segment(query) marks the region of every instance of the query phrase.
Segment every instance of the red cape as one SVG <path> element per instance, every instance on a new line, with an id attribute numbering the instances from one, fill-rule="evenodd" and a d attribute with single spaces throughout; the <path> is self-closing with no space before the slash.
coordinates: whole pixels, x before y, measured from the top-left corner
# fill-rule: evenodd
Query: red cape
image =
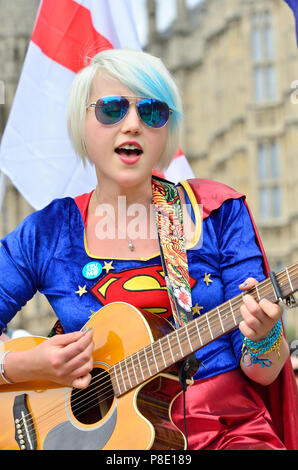
<path id="1" fill-rule="evenodd" d="M 297 387 L 290 358 L 289 357 L 277 379 L 270 386 L 262 386 L 252 381 L 254 386 L 263 399 L 271 415 L 279 437 L 288 450 L 298 450 L 298 394 Z M 203 179 L 191 179 L 187 181 L 191 188 L 198 202 L 203 208 L 203 219 L 208 217 L 212 211 L 218 209 L 227 199 L 237 199 L 242 198 L 249 212 L 256 235 L 256 241 L 263 255 L 263 268 L 265 274 L 268 278 L 270 269 L 264 249 L 254 221 L 243 194 L 237 192 L 228 186 L 211 180 Z"/>

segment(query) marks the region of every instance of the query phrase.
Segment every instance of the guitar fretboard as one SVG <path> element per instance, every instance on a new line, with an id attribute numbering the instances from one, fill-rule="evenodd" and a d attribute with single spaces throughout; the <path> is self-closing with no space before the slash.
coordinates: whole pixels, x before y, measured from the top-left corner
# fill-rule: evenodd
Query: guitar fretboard
<path id="1" fill-rule="evenodd" d="M 268 278 L 249 290 L 231 299 L 169 334 L 154 342 L 114 365 L 110 370 L 111 378 L 115 395 L 120 396 L 158 374 L 162 372 L 214 340 L 236 328 L 243 319 L 239 309 L 243 302 L 243 295 L 250 294 L 258 301 L 264 298 L 276 303 L 281 299 L 278 299 L 270 279 Z M 298 290 L 298 265 L 296 264 L 276 274 L 276 278 L 281 289 L 283 300 Z"/>

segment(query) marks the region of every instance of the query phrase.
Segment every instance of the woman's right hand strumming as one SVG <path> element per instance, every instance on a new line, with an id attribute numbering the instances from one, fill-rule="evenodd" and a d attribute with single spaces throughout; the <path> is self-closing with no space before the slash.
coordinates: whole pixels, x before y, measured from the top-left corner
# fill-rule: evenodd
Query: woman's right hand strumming
<path id="1" fill-rule="evenodd" d="M 93 361 L 92 354 L 94 347 L 92 330 L 87 330 L 53 336 L 32 349 L 20 352 L 12 351 L 6 355 L 4 365 L 5 373 L 5 377 L 13 383 L 23 382 L 33 380 L 45 380 L 54 382 L 59 384 L 76 388 L 83 389 L 89 385 L 91 378 L 90 372 L 93 368 Z M 4 381 L 0 381 L 4 384 Z"/>

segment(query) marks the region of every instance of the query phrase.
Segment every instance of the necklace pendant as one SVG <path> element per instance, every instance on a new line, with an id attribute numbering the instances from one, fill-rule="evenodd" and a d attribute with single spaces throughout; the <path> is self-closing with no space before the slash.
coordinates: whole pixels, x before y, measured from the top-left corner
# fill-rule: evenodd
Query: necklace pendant
<path id="1" fill-rule="evenodd" d="M 135 248 L 132 242 L 132 240 L 129 240 L 129 244 L 128 244 L 130 251 L 134 251 Z"/>

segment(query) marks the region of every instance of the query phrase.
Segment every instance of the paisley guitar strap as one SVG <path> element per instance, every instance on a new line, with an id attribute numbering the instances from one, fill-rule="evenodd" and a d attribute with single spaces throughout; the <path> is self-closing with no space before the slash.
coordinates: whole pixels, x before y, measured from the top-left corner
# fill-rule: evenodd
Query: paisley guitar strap
<path id="1" fill-rule="evenodd" d="M 153 203 L 155 207 L 155 216 L 159 241 L 161 260 L 176 328 L 180 327 L 193 319 L 192 314 L 192 305 L 185 237 L 184 238 L 183 217 L 181 204 L 177 187 L 171 182 L 157 178 L 153 178 L 152 183 Z M 197 372 L 200 364 L 194 353 L 181 362 L 178 366 L 178 374 L 183 393 L 184 431 L 188 450 L 188 433 L 186 423 L 186 397 L 185 393 L 188 385 L 187 381 Z"/>
<path id="2" fill-rule="evenodd" d="M 192 312 L 191 293 L 185 240 L 184 233 L 182 209 L 178 191 L 176 185 L 160 178 L 154 177 L 152 181 L 152 186 L 153 202 L 155 210 L 155 217 L 160 248 L 161 260 L 176 328 L 178 328 L 193 319 Z"/>

